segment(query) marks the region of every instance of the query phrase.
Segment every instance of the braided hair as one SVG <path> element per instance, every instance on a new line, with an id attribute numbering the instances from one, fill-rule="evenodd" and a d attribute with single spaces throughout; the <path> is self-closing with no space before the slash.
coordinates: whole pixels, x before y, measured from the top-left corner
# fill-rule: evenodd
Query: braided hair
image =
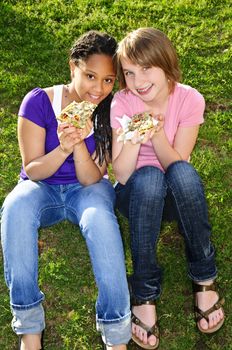
<path id="1" fill-rule="evenodd" d="M 104 54 L 112 57 L 115 70 L 116 72 L 116 62 L 115 55 L 117 47 L 117 43 L 115 39 L 106 33 L 102 33 L 97 31 L 91 30 L 80 37 L 74 44 L 71 49 L 70 54 L 70 58 L 77 66 L 79 63 L 79 61 L 87 61 L 90 56 L 94 54 Z M 103 161 L 107 161 L 107 159 L 111 159 L 112 153 L 112 130 L 110 124 L 110 106 L 113 96 L 111 92 L 103 101 L 101 101 L 93 113 L 92 119 L 94 128 L 94 135 L 96 146 L 96 155 L 95 159 L 98 158 L 99 160 L 99 164 L 102 165 Z"/>

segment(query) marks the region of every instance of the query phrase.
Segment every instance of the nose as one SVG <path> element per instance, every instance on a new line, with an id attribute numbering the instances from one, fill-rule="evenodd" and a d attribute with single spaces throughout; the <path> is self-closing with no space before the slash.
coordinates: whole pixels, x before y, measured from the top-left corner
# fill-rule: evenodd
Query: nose
<path id="1" fill-rule="evenodd" d="M 103 92 L 104 88 L 103 86 L 103 82 L 99 80 L 100 81 L 96 81 L 94 87 L 94 91 L 99 94 Z"/>
<path id="2" fill-rule="evenodd" d="M 142 75 L 140 74 L 135 74 L 134 79 L 134 85 L 136 89 L 142 87 L 144 82 L 144 79 Z"/>

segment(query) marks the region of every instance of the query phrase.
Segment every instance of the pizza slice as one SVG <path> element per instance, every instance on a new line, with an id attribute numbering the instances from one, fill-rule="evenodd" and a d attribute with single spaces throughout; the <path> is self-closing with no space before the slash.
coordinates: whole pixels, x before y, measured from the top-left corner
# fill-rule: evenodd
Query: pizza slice
<path id="1" fill-rule="evenodd" d="M 57 116 L 57 120 L 61 122 L 66 122 L 78 128 L 79 128 L 83 129 L 85 126 L 88 119 L 91 118 L 93 112 L 97 106 L 97 105 L 87 101 L 83 101 L 79 103 L 78 103 L 74 101 L 71 103 L 61 111 L 61 115 Z"/>
<path id="2" fill-rule="evenodd" d="M 139 134 L 141 135 L 145 134 L 146 131 L 154 127 L 154 122 L 153 118 L 151 114 L 147 112 L 143 112 L 145 113 L 136 114 L 132 116 L 130 121 L 128 124 L 128 131 L 133 131 L 138 130 Z"/>
<path id="3" fill-rule="evenodd" d="M 122 127 L 123 132 L 119 135 L 118 140 L 119 141 L 131 140 L 135 132 L 137 129 L 141 137 L 142 140 L 144 136 L 144 135 L 147 130 L 151 129 L 158 124 L 158 121 L 154 119 L 152 115 L 148 112 L 144 112 L 142 113 L 137 114 L 133 115 L 130 119 L 129 117 L 125 115 L 121 118 L 117 118 L 120 123 Z"/>

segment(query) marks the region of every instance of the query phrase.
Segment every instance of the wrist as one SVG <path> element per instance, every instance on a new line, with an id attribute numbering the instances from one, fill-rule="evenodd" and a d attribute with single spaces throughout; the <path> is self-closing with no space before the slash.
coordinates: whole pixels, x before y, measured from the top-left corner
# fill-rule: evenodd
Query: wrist
<path id="1" fill-rule="evenodd" d="M 84 146 L 85 146 L 85 143 L 86 142 L 82 141 L 81 142 L 75 145 L 74 147 L 74 151 L 77 150 L 78 150 Z"/>
<path id="2" fill-rule="evenodd" d="M 124 145 L 125 147 L 133 149 L 136 148 L 137 145 L 138 149 L 141 145 L 141 142 L 137 142 L 131 139 L 126 141 L 125 140 Z"/>
<path id="3" fill-rule="evenodd" d="M 59 145 L 58 148 L 60 154 L 66 158 L 73 152 L 68 152 L 63 149 L 61 145 Z"/>
<path id="4" fill-rule="evenodd" d="M 88 153 L 84 159 L 79 159 L 75 157 L 73 157 L 74 162 L 76 163 L 83 164 L 81 163 L 86 163 L 91 159 L 91 155 Z"/>
<path id="5" fill-rule="evenodd" d="M 164 136 L 165 135 L 164 130 L 163 128 L 156 130 L 153 136 L 152 137 L 152 141 L 157 140 L 159 138 Z"/>

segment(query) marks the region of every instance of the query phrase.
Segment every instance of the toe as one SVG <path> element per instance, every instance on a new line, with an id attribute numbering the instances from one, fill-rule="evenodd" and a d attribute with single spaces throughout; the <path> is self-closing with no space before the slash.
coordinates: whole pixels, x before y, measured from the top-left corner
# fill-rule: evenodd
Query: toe
<path id="1" fill-rule="evenodd" d="M 140 331 L 139 327 L 136 327 L 136 333 L 135 331 L 136 337 L 140 339 Z"/>
<path id="2" fill-rule="evenodd" d="M 208 328 L 208 323 L 205 319 L 201 319 L 199 322 L 201 328 L 205 330 L 209 329 Z"/>
<path id="3" fill-rule="evenodd" d="M 220 319 L 221 321 L 224 317 L 224 313 L 222 309 L 219 310 Z"/>
<path id="4" fill-rule="evenodd" d="M 132 333 L 135 334 L 136 334 L 136 327 L 134 323 L 132 323 Z"/>
<path id="5" fill-rule="evenodd" d="M 154 346 L 156 343 L 156 337 L 152 335 L 151 335 L 148 340 L 149 345 Z"/>

